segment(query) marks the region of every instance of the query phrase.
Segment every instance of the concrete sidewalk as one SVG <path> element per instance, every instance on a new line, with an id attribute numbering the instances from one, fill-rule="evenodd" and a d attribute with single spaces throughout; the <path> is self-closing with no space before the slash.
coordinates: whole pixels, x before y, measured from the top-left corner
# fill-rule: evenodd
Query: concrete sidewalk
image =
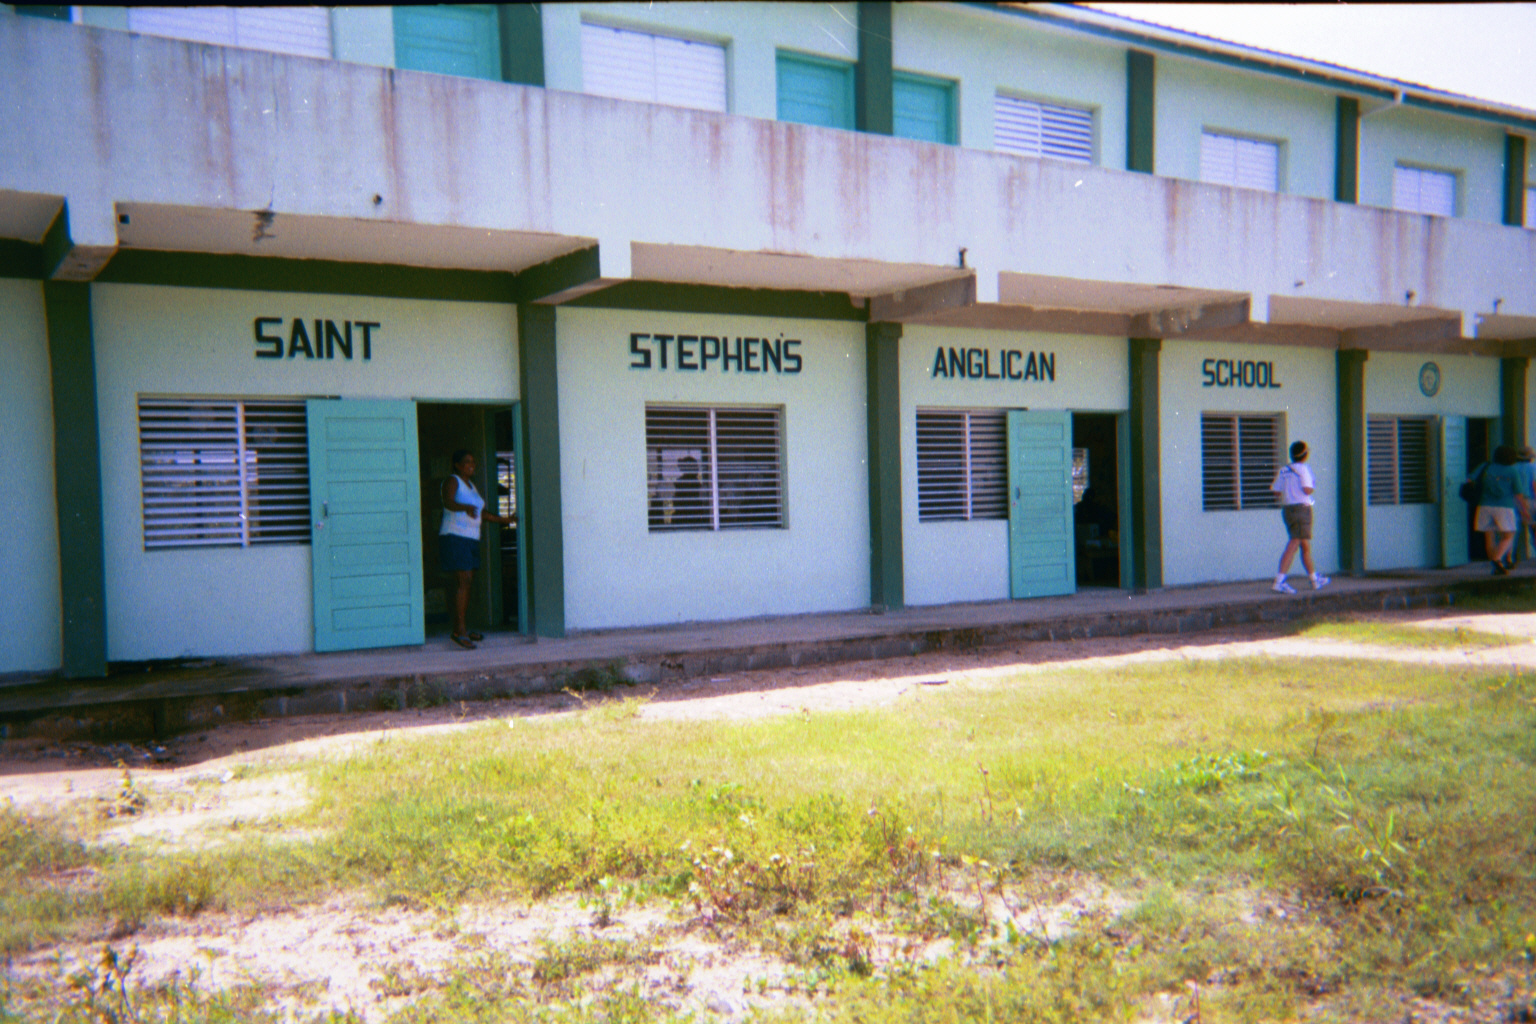
<path id="1" fill-rule="evenodd" d="M 474 651 L 459 650 L 444 635 L 421 646 L 338 653 L 192 661 L 130 669 L 119 665 L 106 680 L 22 679 L 0 684 L 0 738 L 31 736 L 118 738 L 162 735 L 238 718 L 359 711 L 493 698 L 572 687 L 600 688 L 622 682 L 660 684 L 688 677 L 772 668 L 902 657 L 927 652 L 1112 635 L 1185 633 L 1240 623 L 1278 622 L 1350 611 L 1452 605 L 1473 594 L 1495 594 L 1530 586 L 1536 570 L 1523 567 L 1510 577 L 1489 577 L 1486 562 L 1445 570 L 1417 570 L 1335 579 L 1327 589 L 1313 593 L 1301 579 L 1297 596 L 1275 595 L 1264 581 L 1167 588 L 1142 594 L 1095 588 L 1064 597 L 899 609 L 877 614 L 869 610 L 578 633 L 559 639 L 533 639 L 511 634 L 492 634 Z"/>

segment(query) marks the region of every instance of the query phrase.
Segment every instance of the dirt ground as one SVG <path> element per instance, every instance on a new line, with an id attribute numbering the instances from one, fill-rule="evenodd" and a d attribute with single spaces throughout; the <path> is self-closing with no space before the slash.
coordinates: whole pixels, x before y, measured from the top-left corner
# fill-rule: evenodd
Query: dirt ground
<path id="1" fill-rule="evenodd" d="M 275 820 L 307 801 L 302 778 L 282 767 L 400 738 L 459 730 L 483 722 L 577 713 L 585 700 L 645 698 L 636 716 L 642 720 L 734 718 L 823 713 L 885 705 L 932 687 L 985 683 L 1007 673 L 1178 659 L 1211 659 L 1263 655 L 1294 657 L 1368 657 L 1425 663 L 1536 668 L 1536 615 L 1465 615 L 1446 609 L 1374 615 L 1378 620 L 1510 634 L 1516 644 L 1479 650 L 1385 648 L 1294 637 L 1279 627 L 1253 625 L 1177 637 L 1145 636 L 1057 642 L 802 669 L 749 672 L 584 698 L 561 694 L 399 711 L 301 717 L 230 724 L 148 746 L 13 741 L 0 747 L 0 800 L 27 811 L 63 810 L 81 801 L 107 803 L 119 796 L 125 766 L 147 806 L 103 831 L 101 843 L 152 845 L 167 852 L 213 843 L 240 826 L 262 827 L 273 837 L 303 838 Z M 652 950 L 638 976 L 626 978 L 663 1003 L 721 1021 L 743 1019 L 753 1008 L 784 1007 L 804 1000 L 787 965 L 749 949 L 735 949 L 695 922 L 680 921 L 662 907 L 618 905 L 603 926 L 594 908 L 569 899 L 526 905 L 465 906 L 448 915 L 371 905 L 355 894 L 339 894 L 324 904 L 249 919 L 219 913 L 157 923 L 112 945 L 124 955 L 136 949 L 131 978 L 142 986 L 179 978 L 210 991 L 253 982 L 266 988 L 273 1004 L 305 1016 L 334 1007 L 377 1022 L 441 980 L 442 972 L 471 951 L 495 951 L 530 966 L 546 944 L 583 936 L 643 943 Z M 1089 920 L 1107 920 L 1135 902 L 1135 894 L 1108 891 L 1092 881 L 1057 878 L 1040 891 L 1001 893 L 985 908 L 1000 929 L 1057 936 Z M 99 958 L 100 942 L 35 951 L 10 966 L 17 977 L 44 977 Z M 873 942 L 876 962 L 896 956 L 936 957 L 954 953 L 947 943 L 898 951 L 876 922 L 854 922 Z M 1291 911 L 1275 894 L 1240 893 L 1244 920 L 1283 921 Z M 1144 1008 L 1148 1023 L 1187 1015 L 1189 993 L 1170 993 Z M 1441 1007 L 1405 1004 L 1398 1020 L 1476 1020 Z M 976 904 L 960 887 L 948 895 Z"/>

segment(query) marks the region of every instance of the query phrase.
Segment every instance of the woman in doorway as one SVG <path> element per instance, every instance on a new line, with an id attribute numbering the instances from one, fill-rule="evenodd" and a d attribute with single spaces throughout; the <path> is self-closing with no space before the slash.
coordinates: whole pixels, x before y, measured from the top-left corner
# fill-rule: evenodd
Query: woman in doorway
<path id="1" fill-rule="evenodd" d="M 477 464 L 476 456 L 469 449 L 459 449 L 452 454 L 453 473 L 444 480 L 441 490 L 443 515 L 439 538 L 440 567 L 455 583 L 452 596 L 452 641 L 463 649 L 475 649 L 476 642 L 484 639 L 483 634 L 467 630 L 466 617 L 473 573 L 480 566 L 480 540 L 482 520 L 510 524 L 512 519 L 485 510 L 486 501 L 479 493 L 472 480 Z"/>

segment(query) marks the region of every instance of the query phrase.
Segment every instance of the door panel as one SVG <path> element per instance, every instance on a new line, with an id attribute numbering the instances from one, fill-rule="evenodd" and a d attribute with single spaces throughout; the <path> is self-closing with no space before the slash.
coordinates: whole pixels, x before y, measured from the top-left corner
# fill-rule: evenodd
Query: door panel
<path id="1" fill-rule="evenodd" d="M 355 401 L 311 400 L 307 403 L 309 448 L 315 649 L 322 652 L 424 643 L 423 592 L 416 411 L 411 401 Z"/>
<path id="2" fill-rule="evenodd" d="M 1441 526 L 1441 567 L 1451 567 L 1469 562 L 1468 537 L 1469 505 L 1459 497 L 1459 486 L 1468 476 L 1467 453 L 1467 422 L 1465 417 L 1448 415 L 1441 418 L 1439 445 L 1440 486 L 1439 495 Z"/>
<path id="3" fill-rule="evenodd" d="M 1010 593 L 1014 599 L 1075 593 L 1075 559 L 1071 475 L 1071 413 L 1063 411 L 1008 411 Z"/>

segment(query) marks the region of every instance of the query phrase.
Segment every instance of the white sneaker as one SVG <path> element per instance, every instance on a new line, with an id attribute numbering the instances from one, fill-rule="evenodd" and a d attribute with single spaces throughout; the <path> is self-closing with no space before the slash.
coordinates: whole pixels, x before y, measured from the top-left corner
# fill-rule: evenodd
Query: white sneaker
<path id="1" fill-rule="evenodd" d="M 1275 583 L 1271 589 L 1275 592 L 1285 594 L 1295 594 L 1296 590 L 1287 582 L 1283 580 Z"/>
<path id="2" fill-rule="evenodd" d="M 1314 590 L 1319 590 L 1327 586 L 1331 581 L 1329 577 L 1318 575 L 1312 580 L 1312 586 Z"/>

